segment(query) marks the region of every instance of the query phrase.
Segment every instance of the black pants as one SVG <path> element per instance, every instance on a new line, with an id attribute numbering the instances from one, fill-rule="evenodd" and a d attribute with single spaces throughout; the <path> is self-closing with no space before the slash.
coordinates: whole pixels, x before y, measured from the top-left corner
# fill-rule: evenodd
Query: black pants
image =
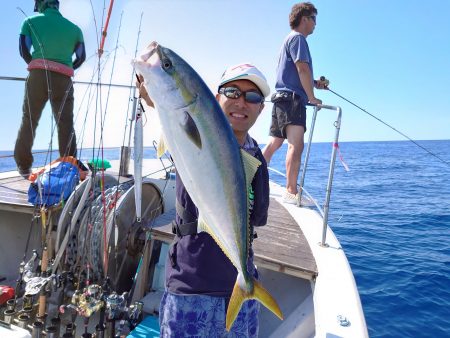
<path id="1" fill-rule="evenodd" d="M 50 101 L 53 115 L 57 125 L 60 156 L 72 156 L 76 157 L 76 139 L 73 124 L 73 106 L 74 102 L 73 91 L 73 86 L 71 77 L 54 72 L 37 69 L 32 69 L 30 72 L 26 82 L 23 106 L 23 113 L 21 125 L 19 129 L 14 152 L 14 157 L 18 168 L 23 170 L 31 168 L 33 162 L 33 158 L 31 150 L 33 145 L 36 130 L 44 108 L 47 101 Z"/>

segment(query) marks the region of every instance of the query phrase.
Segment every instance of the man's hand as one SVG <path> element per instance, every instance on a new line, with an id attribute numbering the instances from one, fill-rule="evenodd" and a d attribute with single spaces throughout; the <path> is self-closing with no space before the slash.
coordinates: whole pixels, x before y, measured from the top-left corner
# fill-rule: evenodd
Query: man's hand
<path id="1" fill-rule="evenodd" d="M 144 85 L 144 79 L 142 75 L 141 74 L 137 74 L 136 87 L 138 88 L 139 92 L 139 96 L 145 101 L 148 106 L 154 108 L 154 104 L 149 95 Z"/>
<path id="2" fill-rule="evenodd" d="M 318 99 L 314 97 L 309 99 L 309 103 L 314 105 L 321 104 L 322 104 L 322 100 Z"/>

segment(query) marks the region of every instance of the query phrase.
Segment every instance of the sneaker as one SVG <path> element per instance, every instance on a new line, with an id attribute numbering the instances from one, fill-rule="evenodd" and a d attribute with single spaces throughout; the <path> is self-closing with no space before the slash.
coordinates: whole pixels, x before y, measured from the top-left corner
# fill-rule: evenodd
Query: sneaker
<path id="1" fill-rule="evenodd" d="M 299 197 L 298 193 L 294 195 L 286 191 L 284 195 L 283 196 L 283 201 L 284 203 L 297 205 Z M 306 196 L 302 196 L 301 202 L 301 206 L 310 207 L 315 205 L 313 201 Z"/>
<path id="2" fill-rule="evenodd" d="M 298 194 L 292 194 L 287 191 L 286 190 L 283 196 L 283 201 L 284 203 L 297 205 L 298 198 Z"/>
<path id="3" fill-rule="evenodd" d="M 29 177 L 32 172 L 30 168 L 26 169 L 24 169 L 18 168 L 19 175 L 23 177 L 24 179 L 28 180 Z"/>

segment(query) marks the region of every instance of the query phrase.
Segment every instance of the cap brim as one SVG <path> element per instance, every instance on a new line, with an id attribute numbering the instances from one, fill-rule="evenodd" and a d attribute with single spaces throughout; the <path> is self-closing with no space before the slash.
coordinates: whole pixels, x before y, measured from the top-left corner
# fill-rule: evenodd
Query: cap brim
<path id="1" fill-rule="evenodd" d="M 222 86 L 227 83 L 230 82 L 237 80 L 248 80 L 252 82 L 256 85 L 263 95 L 264 97 L 268 97 L 270 94 L 270 89 L 266 81 L 265 81 L 258 76 L 253 74 L 243 74 L 233 78 L 227 79 L 227 80 L 220 83 L 219 87 Z"/>

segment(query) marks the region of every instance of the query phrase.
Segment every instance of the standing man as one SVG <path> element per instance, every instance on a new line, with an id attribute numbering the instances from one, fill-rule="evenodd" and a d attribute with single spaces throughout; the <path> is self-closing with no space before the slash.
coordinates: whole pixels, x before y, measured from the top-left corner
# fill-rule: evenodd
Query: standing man
<path id="1" fill-rule="evenodd" d="M 50 100 L 53 114 L 58 130 L 59 153 L 61 157 L 66 156 L 77 156 L 76 139 L 73 124 L 73 84 L 71 78 L 74 74 L 74 70 L 81 66 L 86 56 L 83 35 L 80 28 L 62 16 L 59 10 L 59 0 L 35 0 L 35 6 L 34 11 L 40 13 L 34 16 L 26 18 L 21 27 L 19 46 L 20 55 L 28 65 L 29 75 L 26 82 L 23 107 L 23 115 L 15 146 L 14 156 L 20 175 L 27 179 L 31 171 L 33 157 L 31 151 L 35 136 L 35 132 L 47 100 Z M 75 53 L 75 61 L 71 60 Z"/>
<path id="2" fill-rule="evenodd" d="M 316 98 L 314 94 L 314 88 L 323 89 L 328 85 L 328 80 L 314 80 L 312 60 L 306 38 L 313 33 L 316 24 L 317 10 L 312 3 L 307 2 L 293 5 L 289 18 L 290 26 L 292 30 L 285 39 L 282 46 L 277 67 L 276 93 L 272 97 L 273 106 L 272 115 L 272 121 L 270 129 L 270 139 L 262 152 L 268 164 L 275 151 L 279 149 L 285 139 L 289 142 L 286 158 L 286 174 L 287 178 L 285 195 L 282 197 L 285 203 L 297 204 L 298 196 L 297 183 L 299 172 L 302 152 L 304 147 L 304 134 L 306 130 L 306 104 L 322 104 L 321 100 Z"/>
<path id="3" fill-rule="evenodd" d="M 259 304 L 257 300 L 249 300 L 245 302 L 229 332 L 225 328 L 225 319 L 228 304 L 238 272 L 231 262 L 209 234 L 204 232 L 197 233 L 197 223 L 198 211 L 178 174 L 176 184 L 177 211 L 175 228 L 176 234 L 166 262 L 166 290 L 162 298 L 160 308 L 160 333 L 163 338 L 190 337 L 208 337 L 212 338 L 235 337 L 258 337 L 259 324 L 258 320 Z M 269 200 L 269 179 L 267 165 L 257 143 L 247 132 L 253 126 L 264 107 L 264 100 L 270 93 L 270 89 L 263 74 L 255 66 L 248 64 L 241 64 L 227 68 L 222 76 L 216 97 L 231 126 L 240 147 L 262 162 L 255 175 L 249 192 L 250 208 L 250 225 L 252 235 L 254 226 L 262 226 L 267 223 Z M 141 76 L 140 94 L 150 107 L 153 104 L 143 84 L 144 80 Z M 257 273 L 253 262 L 253 251 L 250 244 L 248 271 L 257 277 Z"/>

